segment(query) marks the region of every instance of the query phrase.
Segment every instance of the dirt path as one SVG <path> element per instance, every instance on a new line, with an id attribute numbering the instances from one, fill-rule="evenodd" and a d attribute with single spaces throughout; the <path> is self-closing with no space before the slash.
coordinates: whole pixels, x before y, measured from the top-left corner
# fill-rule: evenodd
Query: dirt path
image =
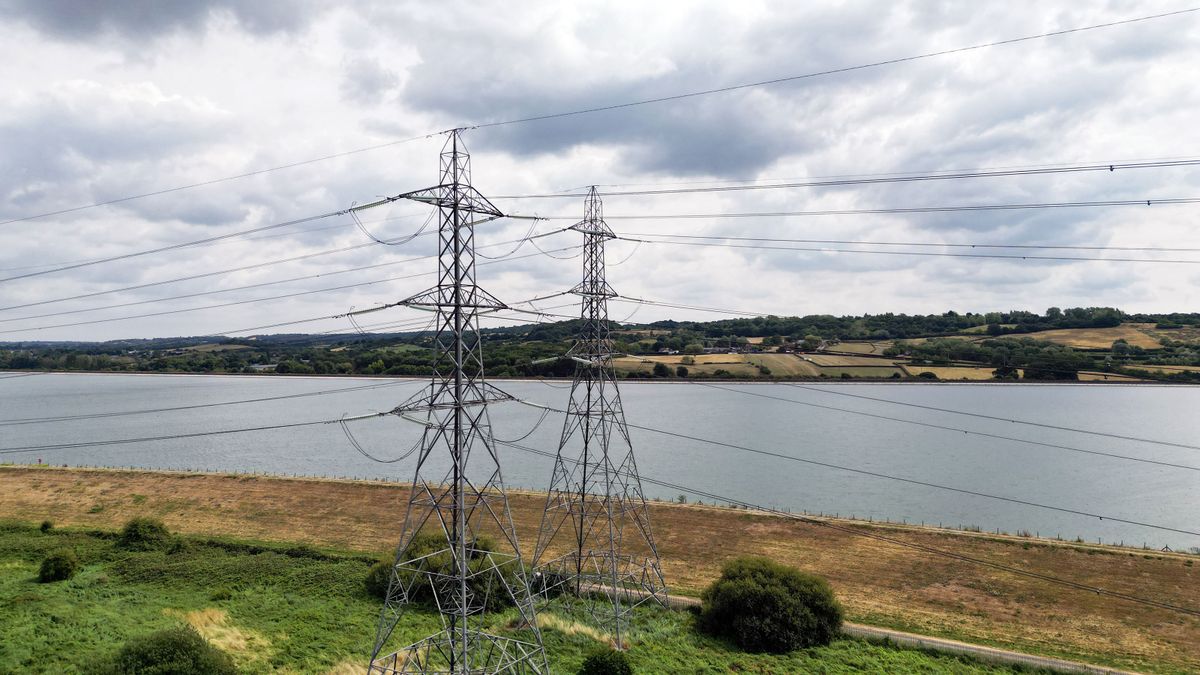
<path id="1" fill-rule="evenodd" d="M 1200 672 L 1200 619 L 1013 575 L 789 519 L 729 508 L 653 503 L 651 517 L 671 592 L 694 595 L 718 574 L 722 561 L 740 554 L 761 554 L 827 577 L 837 591 L 854 622 L 1027 652 L 1151 672 Z M 134 515 L 156 515 L 178 530 L 256 539 L 292 541 L 383 553 L 393 547 L 400 528 L 406 487 L 372 482 L 133 471 L 0 467 L 0 518 L 115 528 Z M 893 537 L 1151 599 L 1190 606 L 1200 605 L 1200 565 L 1193 556 L 964 534 L 926 528 L 880 526 L 854 522 L 853 527 L 886 532 Z M 515 522 L 523 537 L 537 532 L 545 496 L 520 492 L 511 496 Z"/>

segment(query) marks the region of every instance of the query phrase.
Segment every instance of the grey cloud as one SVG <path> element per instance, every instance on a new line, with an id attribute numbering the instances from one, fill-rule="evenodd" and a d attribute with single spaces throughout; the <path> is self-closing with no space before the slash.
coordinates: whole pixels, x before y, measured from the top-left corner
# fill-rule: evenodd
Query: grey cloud
<path id="1" fill-rule="evenodd" d="M 389 96 L 395 93 L 400 81 L 399 74 L 381 64 L 378 59 L 366 57 L 357 57 L 348 61 L 343 67 L 343 74 L 340 90 L 343 97 L 354 103 L 371 104 L 379 103 Z"/>
<path id="2" fill-rule="evenodd" d="M 232 17 L 244 30 L 258 34 L 294 31 L 306 26 L 320 4 L 312 0 L 297 2 L 283 2 L 276 0 L 219 0 L 168 2 L 157 0 L 0 0 L 0 14 L 10 19 L 24 22 L 45 34 L 64 40 L 86 40 L 113 35 L 130 39 L 152 39 L 179 32 L 205 30 L 211 17 L 225 14 Z"/>

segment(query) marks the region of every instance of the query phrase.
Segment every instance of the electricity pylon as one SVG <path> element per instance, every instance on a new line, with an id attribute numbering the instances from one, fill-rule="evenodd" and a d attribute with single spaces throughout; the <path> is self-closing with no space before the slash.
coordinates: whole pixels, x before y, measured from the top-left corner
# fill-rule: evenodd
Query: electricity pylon
<path id="1" fill-rule="evenodd" d="M 570 291 L 581 298 L 581 328 L 576 341 L 566 356 L 575 362 L 574 379 L 534 558 L 539 594 L 568 598 L 569 608 L 583 607 L 595 624 L 609 631 L 618 647 L 622 647 L 632 609 L 645 602 L 666 603 L 666 589 L 616 380 L 607 309 L 609 299 L 617 296 L 605 276 L 605 242 L 616 237 L 603 218 L 601 199 L 592 186 L 585 201 L 585 219 L 570 228 L 584 235 L 583 280 Z M 559 536 L 569 522 L 570 538 L 565 547 Z M 548 551 L 567 551 L 547 561 Z M 627 537 L 627 525 L 632 525 L 632 537 Z"/>
<path id="2" fill-rule="evenodd" d="M 549 672 L 500 471 L 500 463 L 488 416 L 488 404 L 514 398 L 485 382 L 477 322 L 479 314 L 507 308 L 504 304 L 475 284 L 474 226 L 504 215 L 471 185 L 469 158 L 455 129 L 440 152 L 440 185 L 388 199 L 408 199 L 436 206 L 440 214 L 438 285 L 397 304 L 433 312 L 437 323 L 434 370 L 431 384 L 391 412 L 409 419 L 424 413 L 424 431 L 402 532 L 374 642 L 369 673 L 375 675 L 405 673 L 488 674 Z M 392 636 L 407 604 L 430 600 L 441 614 L 442 631 L 414 643 L 391 650 Z M 515 605 L 522 624 L 533 632 L 532 642 L 481 631 L 479 614 L 509 604 Z M 438 470 L 447 458 L 450 468 Z M 425 535 L 412 547 L 419 533 Z"/>

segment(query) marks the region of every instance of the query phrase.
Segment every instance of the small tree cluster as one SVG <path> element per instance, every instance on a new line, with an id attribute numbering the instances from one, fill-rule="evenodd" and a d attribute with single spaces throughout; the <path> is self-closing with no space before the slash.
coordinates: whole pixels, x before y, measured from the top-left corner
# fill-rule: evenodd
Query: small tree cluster
<path id="1" fill-rule="evenodd" d="M 783 653 L 803 648 L 827 644 L 835 637 L 841 626 L 843 613 L 829 585 L 823 579 L 761 557 L 742 557 L 726 564 L 719 579 L 703 592 L 699 624 L 706 632 L 729 639 L 747 651 Z"/>
<path id="2" fill-rule="evenodd" d="M 478 537 L 470 547 L 475 551 L 467 564 L 471 575 L 468 583 L 470 590 L 481 598 L 486 595 L 487 599 L 485 610 L 490 611 L 499 611 L 511 605 L 512 599 L 509 594 L 504 592 L 501 581 L 505 581 L 510 587 L 516 584 L 519 570 L 514 565 L 502 566 L 498 572 L 475 574 L 482 571 L 485 565 L 490 566 L 486 554 L 495 549 L 495 543 L 485 537 Z M 414 537 L 401 555 L 402 560 L 425 558 L 424 566 L 427 571 L 444 574 L 453 574 L 453 559 L 446 547 L 446 540 L 443 536 L 422 534 Z M 371 596 L 381 599 L 386 599 L 395 566 L 392 560 L 381 560 L 370 568 L 364 580 L 365 589 Z M 410 601 L 433 603 L 434 597 L 428 574 L 413 570 L 405 569 L 400 571 L 400 582 L 408 588 Z M 496 579 L 497 574 L 503 575 L 504 579 Z"/>

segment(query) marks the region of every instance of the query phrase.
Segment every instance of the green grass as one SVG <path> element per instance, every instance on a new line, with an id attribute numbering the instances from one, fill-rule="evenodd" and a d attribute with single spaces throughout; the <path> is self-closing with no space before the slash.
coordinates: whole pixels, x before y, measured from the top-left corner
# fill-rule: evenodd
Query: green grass
<path id="1" fill-rule="evenodd" d="M 86 673 L 86 665 L 111 654 L 130 637 L 181 623 L 186 612 L 204 612 L 221 618 L 208 634 L 248 672 L 283 670 L 296 673 L 324 673 L 341 664 L 362 664 L 373 638 L 380 603 L 366 595 L 361 581 L 374 557 L 355 553 L 320 551 L 305 547 L 184 537 L 170 550 L 127 553 L 115 547 L 115 533 L 90 530 L 56 529 L 44 534 L 33 525 L 0 523 L 0 672 Z M 823 673 L 882 672 L 963 673 L 1024 672 L 959 658 L 844 638 L 826 647 L 779 656 L 744 654 L 728 643 L 696 633 L 689 613 L 650 609 L 636 613 L 629 652 L 637 673 Z M 569 619 L 543 631 L 553 673 L 573 673 L 597 642 L 588 632 L 571 630 Z M 73 580 L 49 584 L 36 583 L 37 568 L 45 554 L 63 548 L 75 550 L 84 566 Z M 405 613 L 398 630 L 400 639 L 417 639 L 438 630 L 438 617 L 422 610 Z M 485 619 L 493 631 L 510 631 L 511 615 L 501 614 Z M 561 613 L 560 607 L 549 607 L 547 613 Z"/>

